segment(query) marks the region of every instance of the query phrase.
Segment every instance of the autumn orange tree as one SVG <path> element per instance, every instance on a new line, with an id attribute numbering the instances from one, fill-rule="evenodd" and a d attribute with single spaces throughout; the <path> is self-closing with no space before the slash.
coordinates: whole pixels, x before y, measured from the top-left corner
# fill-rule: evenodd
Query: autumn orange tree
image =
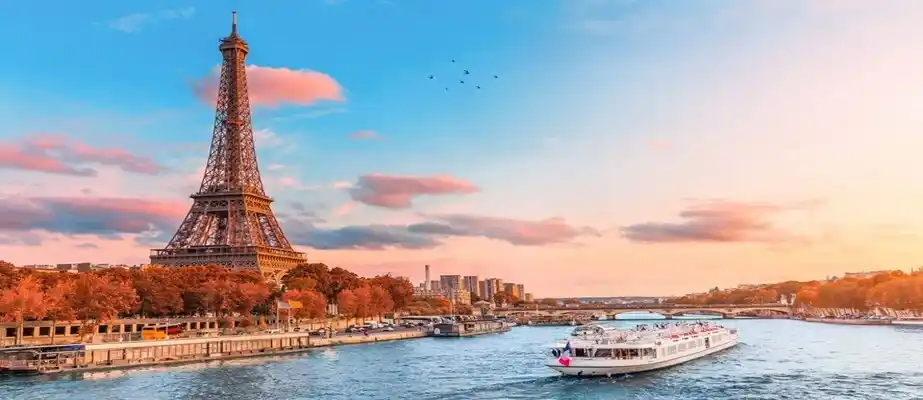
<path id="1" fill-rule="evenodd" d="M 679 304 L 755 304 L 776 302 L 782 295 L 794 298 L 793 303 L 794 307 L 845 308 L 863 310 L 873 307 L 889 307 L 897 309 L 906 309 L 919 310 L 923 309 L 923 271 L 919 270 L 911 274 L 907 274 L 901 271 L 888 271 L 868 277 L 855 277 L 851 276 L 827 281 L 812 281 L 804 282 L 792 281 L 763 285 L 758 288 L 720 290 L 716 288 L 704 293 L 679 297 L 667 300 L 668 303 Z"/>
<path id="2" fill-rule="evenodd" d="M 405 309 L 409 315 L 421 315 L 430 316 L 445 315 L 451 313 L 453 307 L 452 306 L 449 301 L 443 298 L 437 298 L 433 297 L 429 298 L 425 298 L 415 297 Z M 462 312 L 456 312 L 460 314 Z"/>
<path id="3" fill-rule="evenodd" d="M 45 317 L 46 313 L 44 294 L 41 289 L 37 279 L 33 277 L 25 277 L 17 282 L 14 287 L 6 290 L 0 296 L 0 314 L 2 314 L 4 320 L 18 322 L 17 339 L 22 338 L 23 324 L 26 319 L 35 320 L 39 320 Z"/>
<path id="4" fill-rule="evenodd" d="M 322 294 L 312 290 L 298 291 L 300 290 L 289 290 L 284 293 L 282 298 L 287 301 L 294 300 L 301 303 L 302 308 L 293 310 L 293 316 L 298 320 L 307 319 L 312 326 L 316 320 L 323 319 L 326 315 L 326 300 Z"/>
<path id="5" fill-rule="evenodd" d="M 287 290 L 299 292 L 311 320 L 325 317 L 327 302 L 337 302 L 341 293 L 351 292 L 353 301 L 346 306 L 353 318 L 379 317 L 392 310 L 408 306 L 412 302 L 413 288 L 407 279 L 384 275 L 371 278 L 361 278 L 347 270 L 318 263 L 302 265 L 288 272 L 279 285 L 265 282 L 258 272 L 246 270 L 230 270 L 216 266 L 175 268 L 149 267 L 142 270 L 110 269 L 81 273 L 39 271 L 15 268 L 12 264 L 0 260 L 0 295 L 10 300 L 5 309 L 0 310 L 0 319 L 18 320 L 18 304 L 45 304 L 45 315 L 32 308 L 22 311 L 23 320 L 44 318 L 55 321 L 75 318 L 95 323 L 121 317 L 160 317 L 213 315 L 219 319 L 225 316 L 237 318 L 254 314 L 265 315 L 272 312 L 276 300 L 283 297 Z M 23 285 L 33 285 L 39 289 L 22 290 Z"/>

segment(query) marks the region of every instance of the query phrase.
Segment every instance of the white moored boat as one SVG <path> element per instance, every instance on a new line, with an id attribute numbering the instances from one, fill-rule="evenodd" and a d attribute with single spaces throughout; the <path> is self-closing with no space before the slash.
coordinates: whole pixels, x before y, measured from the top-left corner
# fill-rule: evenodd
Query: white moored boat
<path id="1" fill-rule="evenodd" d="M 597 325 L 593 333 L 581 333 L 577 338 L 557 342 L 552 347 L 552 357 L 546 361 L 547 366 L 565 375 L 578 376 L 609 376 L 645 372 L 670 367 L 730 348 L 738 343 L 739 336 L 737 330 L 706 322 L 688 323 L 679 323 L 641 325 L 631 329 L 613 329 Z"/>

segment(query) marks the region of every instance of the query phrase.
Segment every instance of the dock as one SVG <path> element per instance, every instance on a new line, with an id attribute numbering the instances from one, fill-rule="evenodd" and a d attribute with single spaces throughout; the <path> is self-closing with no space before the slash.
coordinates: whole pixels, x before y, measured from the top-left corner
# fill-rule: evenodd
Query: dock
<path id="1" fill-rule="evenodd" d="M 74 371 L 90 371 L 119 368 L 154 366 L 232 359 L 237 358 L 287 354 L 303 352 L 320 347 L 409 339 L 427 336 L 428 332 L 415 331 L 378 333 L 370 335 L 340 336 L 329 338 L 313 338 L 307 333 L 288 333 L 160 340 L 114 343 L 56 346 L 61 350 L 48 346 L 42 346 L 40 352 L 28 347 L 19 348 L 13 347 L 0 349 L 0 372 L 55 373 Z"/>

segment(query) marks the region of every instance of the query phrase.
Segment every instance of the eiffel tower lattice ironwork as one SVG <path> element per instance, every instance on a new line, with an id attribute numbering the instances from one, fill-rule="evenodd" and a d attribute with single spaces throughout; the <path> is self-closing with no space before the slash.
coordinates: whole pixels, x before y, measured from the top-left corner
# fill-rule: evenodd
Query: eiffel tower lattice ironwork
<path id="1" fill-rule="evenodd" d="M 273 200 L 265 194 L 258 166 L 253 135 L 245 66 L 245 58 L 249 51 L 248 45 L 237 33 L 236 13 L 234 12 L 231 35 L 220 40 L 219 49 L 223 57 L 211 148 L 199 192 L 192 195 L 193 205 L 170 242 L 163 248 L 151 251 L 151 264 L 167 266 L 194 266 L 215 265 L 229 268 L 258 270 L 266 279 L 277 279 L 289 269 L 306 262 L 306 254 L 295 251 L 285 236 L 270 207 Z"/>

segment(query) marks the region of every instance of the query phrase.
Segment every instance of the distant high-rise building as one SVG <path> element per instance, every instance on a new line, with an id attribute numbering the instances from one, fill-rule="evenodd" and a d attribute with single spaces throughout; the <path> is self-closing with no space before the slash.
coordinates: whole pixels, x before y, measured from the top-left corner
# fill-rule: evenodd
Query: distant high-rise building
<path id="1" fill-rule="evenodd" d="M 506 292 L 512 296 L 522 300 L 522 292 L 519 290 L 521 285 L 513 283 L 504 283 L 503 286 L 503 291 Z"/>
<path id="2" fill-rule="evenodd" d="M 480 292 L 478 276 L 465 276 L 463 279 L 464 289 L 467 290 L 480 298 Z"/>
<path id="3" fill-rule="evenodd" d="M 492 301 L 496 293 L 503 292 L 503 283 L 502 279 L 496 278 L 486 278 L 485 281 L 486 290 L 485 291 L 485 295 L 481 296 Z"/>
<path id="4" fill-rule="evenodd" d="M 461 275 L 441 275 L 439 280 L 441 289 L 445 291 L 454 291 L 459 290 L 463 288 L 463 281 Z"/>
<path id="5" fill-rule="evenodd" d="M 524 296 L 523 300 L 527 302 L 534 302 L 534 297 L 532 293 L 525 293 Z"/>
<path id="6" fill-rule="evenodd" d="M 483 280 L 479 281 L 478 281 L 477 285 L 478 289 L 478 296 L 482 299 L 487 299 L 487 292 L 488 294 L 487 286 L 487 282 Z"/>
<path id="7" fill-rule="evenodd" d="M 434 280 L 433 280 L 429 282 L 430 288 L 429 290 L 433 291 L 437 291 L 437 292 L 442 290 L 440 283 L 440 281 Z"/>
<path id="8" fill-rule="evenodd" d="M 431 288 L 429 287 L 430 283 L 430 267 L 429 265 L 425 265 L 425 272 L 424 289 L 426 290 L 430 290 Z"/>
<path id="9" fill-rule="evenodd" d="M 525 294 L 524 285 L 522 284 L 517 284 L 516 287 L 516 296 L 520 298 L 521 299 L 525 300 L 524 298 Z"/>

